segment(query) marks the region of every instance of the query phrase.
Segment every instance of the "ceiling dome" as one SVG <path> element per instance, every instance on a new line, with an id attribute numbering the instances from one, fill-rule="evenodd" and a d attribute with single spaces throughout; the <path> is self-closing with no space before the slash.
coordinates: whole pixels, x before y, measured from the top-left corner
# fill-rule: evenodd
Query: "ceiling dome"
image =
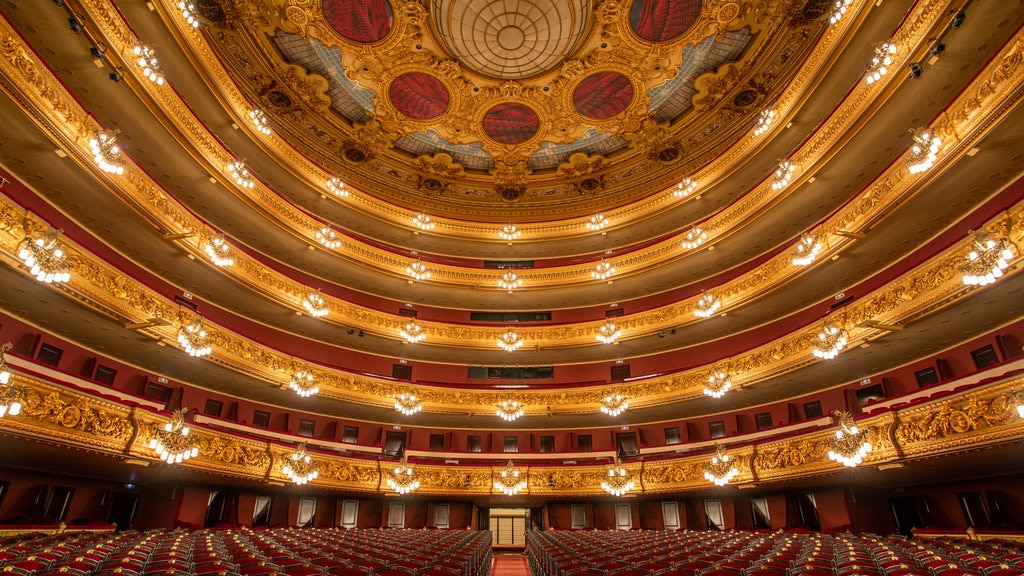
<path id="1" fill-rule="evenodd" d="M 484 76 L 507 80 L 518 80 L 546 72 L 554 68 L 568 56 L 578 44 L 586 28 L 590 11 L 588 0 L 559 1 L 555 0 L 507 0 L 496 2 L 485 0 L 434 0 L 432 6 L 436 30 L 442 45 L 465 67 Z"/>

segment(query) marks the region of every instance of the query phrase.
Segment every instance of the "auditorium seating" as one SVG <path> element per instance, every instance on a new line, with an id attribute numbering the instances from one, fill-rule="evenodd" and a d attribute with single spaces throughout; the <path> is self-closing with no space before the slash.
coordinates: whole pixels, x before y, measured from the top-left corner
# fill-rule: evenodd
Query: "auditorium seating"
<path id="1" fill-rule="evenodd" d="M 573 531 L 530 532 L 527 545 L 530 567 L 533 576 L 816 576 L 1024 576 L 1024 543 L 1008 540 L 969 541 L 941 538 L 922 541 L 895 536 L 744 531 Z"/>
<path id="2" fill-rule="evenodd" d="M 126 576 L 181 576 L 193 574 L 219 576 L 370 576 L 484 576 L 489 573 L 491 564 L 491 541 L 489 532 L 453 530 L 302 529 L 287 528 L 267 530 L 177 530 L 110 534 L 31 534 L 0 538 L 0 573 L 48 576 L 81 576 L 105 574 L 120 574 Z"/>

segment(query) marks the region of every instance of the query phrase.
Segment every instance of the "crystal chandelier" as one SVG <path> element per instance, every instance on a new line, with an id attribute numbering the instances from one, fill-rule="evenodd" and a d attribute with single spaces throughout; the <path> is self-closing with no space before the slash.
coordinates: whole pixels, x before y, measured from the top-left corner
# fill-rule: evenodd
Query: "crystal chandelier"
<path id="1" fill-rule="evenodd" d="M 31 274 L 39 281 L 48 283 L 61 282 L 66 282 L 70 279 L 69 264 L 59 241 L 59 235 L 63 231 L 59 229 L 50 231 L 41 237 L 33 240 L 27 235 L 19 244 L 18 258 L 22 260 L 29 269 Z"/>
<path id="2" fill-rule="evenodd" d="M 421 411 L 423 407 L 418 398 L 410 391 L 404 391 L 396 397 L 394 406 L 396 410 L 404 415 L 409 416 Z"/>
<path id="3" fill-rule="evenodd" d="M 607 217 L 602 214 L 596 214 L 587 222 L 586 227 L 590 230 L 596 231 L 605 228 L 609 222 Z"/>
<path id="4" fill-rule="evenodd" d="M 685 178 L 680 182 L 678 183 L 676 188 L 673 192 L 673 195 L 678 198 L 686 197 L 697 189 L 697 183 L 690 178 Z"/>
<path id="5" fill-rule="evenodd" d="M 724 369 L 715 364 L 709 374 L 708 379 L 703 391 L 707 395 L 714 398 L 720 398 L 732 387 L 731 375 Z"/>
<path id="6" fill-rule="evenodd" d="M 767 130 L 773 123 L 775 114 L 774 110 L 769 108 L 762 111 L 759 116 L 753 134 L 756 137 L 761 135 L 767 131 Z"/>
<path id="7" fill-rule="evenodd" d="M 422 230 L 431 230 L 435 228 L 435 224 L 429 216 L 423 213 L 421 213 L 413 218 L 413 224 L 418 228 Z"/>
<path id="8" fill-rule="evenodd" d="M 511 241 L 519 238 L 522 234 L 520 230 L 513 224 L 509 223 L 502 227 L 498 234 L 501 239 L 511 242 Z"/>
<path id="9" fill-rule="evenodd" d="M 496 409 L 496 415 L 507 421 L 513 421 L 524 415 L 524 409 L 522 404 L 516 400 L 512 399 L 507 399 L 499 402 Z"/>
<path id="10" fill-rule="evenodd" d="M 498 287 L 506 290 L 511 294 L 516 289 L 520 288 L 523 284 L 523 280 L 515 273 L 511 271 L 506 271 L 499 279 L 497 283 Z"/>
<path id="11" fill-rule="evenodd" d="M 10 383 L 11 374 L 5 362 L 4 354 L 13 347 L 11 341 L 0 345 L 0 419 L 8 414 L 15 416 L 20 414 L 22 406 L 21 402 L 24 397 L 25 391 L 23 387 Z"/>
<path id="12" fill-rule="evenodd" d="M 181 12 L 182 16 L 187 22 L 190 25 L 194 28 L 198 28 L 200 24 L 199 20 L 196 14 L 196 9 L 193 3 L 183 0 L 178 2 L 178 8 Z"/>
<path id="13" fill-rule="evenodd" d="M 601 280 L 605 280 L 615 273 L 615 268 L 609 261 L 601 260 L 591 272 L 592 279 Z"/>
<path id="14" fill-rule="evenodd" d="M 348 197 L 350 193 L 343 182 L 338 177 L 332 177 L 327 180 L 326 185 L 327 189 L 334 195 L 341 198 Z"/>
<path id="15" fill-rule="evenodd" d="M 414 320 L 410 320 L 400 331 L 400 334 L 408 343 L 413 344 L 420 342 L 426 338 L 426 334 L 422 327 Z"/>
<path id="16" fill-rule="evenodd" d="M 835 0 L 832 13 L 829 19 L 830 24 L 836 24 L 841 20 L 846 13 L 848 9 L 852 4 L 854 0 Z"/>
<path id="17" fill-rule="evenodd" d="M 307 294 L 302 301 L 303 308 L 313 317 L 321 317 L 326 316 L 329 312 L 329 308 L 319 290 L 315 290 Z"/>
<path id="18" fill-rule="evenodd" d="M 868 66 L 865 78 L 866 82 L 870 85 L 879 80 L 888 73 L 888 68 L 893 62 L 893 56 L 897 51 L 897 46 L 892 42 L 886 42 L 875 46 L 874 55 Z"/>
<path id="19" fill-rule="evenodd" d="M 408 464 L 406 455 L 403 454 L 398 463 L 394 468 L 388 471 L 387 483 L 390 488 L 400 495 L 403 495 L 413 491 L 420 487 L 420 483 L 414 469 Z"/>
<path id="20" fill-rule="evenodd" d="M 266 136 L 270 135 L 272 131 L 269 125 L 269 119 L 263 111 L 258 109 L 254 109 L 249 112 L 249 117 L 252 124 L 253 124 L 257 131 Z"/>
<path id="21" fill-rule="evenodd" d="M 305 398 L 315 395 L 319 392 L 318 379 L 307 364 L 304 368 L 294 372 L 289 382 L 289 387 L 299 396 Z"/>
<path id="22" fill-rule="evenodd" d="M 720 444 L 716 444 L 716 451 L 710 462 L 706 466 L 704 477 L 710 482 L 718 486 L 723 486 L 729 483 L 738 473 L 735 461 L 729 457 L 725 450 L 724 446 Z"/>
<path id="23" fill-rule="evenodd" d="M 616 456 L 613 464 L 607 469 L 607 473 L 601 485 L 604 490 L 613 496 L 620 497 L 627 493 L 634 488 L 635 484 L 632 474 L 622 465 L 620 458 Z"/>
<path id="24" fill-rule="evenodd" d="M 700 246 L 707 239 L 707 233 L 703 231 L 700 227 L 693 226 L 686 236 L 681 245 L 685 249 L 689 250 Z"/>
<path id="25" fill-rule="evenodd" d="M 154 437 L 150 440 L 149 447 L 154 450 L 161 459 L 170 464 L 180 463 L 198 455 L 198 442 L 194 436 L 190 436 L 190 430 L 184 423 L 185 410 L 179 409 L 172 414 L 171 420 L 162 427 L 155 430 Z"/>
<path id="26" fill-rule="evenodd" d="M 617 393 L 604 397 L 601 404 L 600 410 L 604 413 L 614 417 L 625 411 L 629 406 L 627 399 Z"/>
<path id="27" fill-rule="evenodd" d="M 252 189 L 255 185 L 255 181 L 244 163 L 240 161 L 236 161 L 231 163 L 227 166 L 227 170 L 230 176 L 239 187 Z"/>
<path id="28" fill-rule="evenodd" d="M 1008 263 L 1013 259 L 1013 253 L 1005 239 L 996 240 L 984 237 L 975 237 L 971 251 L 967 254 L 967 261 L 961 264 L 962 280 L 965 285 L 974 285 L 983 286 L 994 282 L 1003 275 L 1003 271 L 1008 267 Z"/>
<path id="29" fill-rule="evenodd" d="M 936 159 L 942 143 L 940 138 L 934 135 L 934 132 L 928 127 L 916 129 L 913 134 L 913 143 L 906 161 L 909 163 L 909 173 L 914 174 L 922 172 L 932 167 Z"/>
<path id="30" fill-rule="evenodd" d="M 611 319 L 606 319 L 605 323 L 599 328 L 596 334 L 596 339 L 603 344 L 610 344 L 616 341 L 621 336 L 621 331 Z"/>
<path id="31" fill-rule="evenodd" d="M 329 249 L 336 249 L 341 245 L 341 241 L 333 229 L 329 226 L 324 226 L 316 233 L 316 239 L 324 246 Z"/>
<path id="32" fill-rule="evenodd" d="M 796 254 L 792 260 L 792 264 L 800 266 L 805 266 L 813 263 L 817 256 L 823 248 L 821 241 L 815 236 L 804 232 L 801 236 L 796 248 Z"/>
<path id="33" fill-rule="evenodd" d="M 214 264 L 221 267 L 234 265 L 234 260 L 230 246 L 227 242 L 224 234 L 218 234 L 208 239 L 204 246 L 204 250 Z"/>
<path id="34" fill-rule="evenodd" d="M 839 428 L 829 442 L 830 448 L 828 455 L 830 459 L 841 463 L 849 467 L 854 467 L 861 463 L 863 459 L 872 449 L 872 444 L 866 440 L 865 433 L 856 426 L 850 413 L 834 411 L 833 415 L 839 419 Z"/>
<path id="35" fill-rule="evenodd" d="M 703 292 L 701 296 L 696 303 L 694 313 L 697 317 L 707 318 L 713 315 L 721 306 L 721 301 L 713 294 L 709 292 Z"/>
<path id="36" fill-rule="evenodd" d="M 177 335 L 178 342 L 189 355 L 195 357 L 200 357 L 208 355 L 212 352 L 212 347 L 206 331 L 203 324 L 202 318 L 197 316 L 190 323 L 182 325 L 179 329 Z"/>
<path id="37" fill-rule="evenodd" d="M 414 280 L 419 281 L 425 280 L 430 278 L 431 274 L 428 268 L 419 259 L 409 264 L 406 269 L 406 273 Z"/>
<path id="38" fill-rule="evenodd" d="M 95 136 L 91 139 L 89 143 L 95 164 L 102 170 L 106 172 L 118 175 L 123 175 L 124 171 L 123 160 L 119 146 L 116 143 L 117 137 L 116 132 L 97 131 Z"/>
<path id="39" fill-rule="evenodd" d="M 772 177 L 772 181 L 771 186 L 773 190 L 780 190 L 788 186 L 795 172 L 795 167 L 790 161 L 786 160 L 780 163 Z"/>
<path id="40" fill-rule="evenodd" d="M 498 346 L 504 350 L 509 352 L 514 351 L 522 347 L 524 343 L 522 339 L 512 328 L 508 328 L 498 339 L 497 342 Z"/>
<path id="41" fill-rule="evenodd" d="M 831 359 L 835 358 L 848 342 L 848 334 L 845 328 L 836 326 L 831 319 L 825 319 L 814 343 L 814 348 L 813 353 L 815 357 L 823 359 Z"/>
<path id="42" fill-rule="evenodd" d="M 523 490 L 527 487 L 527 482 L 525 478 L 521 478 L 521 473 L 519 469 L 515 467 L 512 460 L 509 460 L 505 469 L 500 472 L 500 475 L 496 477 L 494 484 L 495 489 L 506 495 L 510 496 L 514 495 Z"/>
<path id="43" fill-rule="evenodd" d="M 164 84 L 164 77 L 155 55 L 155 51 L 151 48 L 143 44 L 137 44 L 133 49 L 133 53 L 136 58 L 136 62 L 146 78 L 158 85 Z"/>
<path id="44" fill-rule="evenodd" d="M 311 481 L 316 479 L 319 475 L 316 464 L 312 460 L 310 456 L 306 453 L 306 443 L 299 443 L 295 451 L 285 462 L 282 468 L 282 472 L 294 483 L 298 485 L 304 485 Z"/>

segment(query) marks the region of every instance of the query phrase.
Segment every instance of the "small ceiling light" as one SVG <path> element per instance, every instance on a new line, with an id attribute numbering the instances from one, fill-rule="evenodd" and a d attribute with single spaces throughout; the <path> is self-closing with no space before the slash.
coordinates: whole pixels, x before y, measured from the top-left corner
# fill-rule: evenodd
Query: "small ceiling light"
<path id="1" fill-rule="evenodd" d="M 775 113 L 773 109 L 769 108 L 762 111 L 759 115 L 757 123 L 753 131 L 755 137 L 760 136 L 765 133 L 774 121 Z"/>
<path id="2" fill-rule="evenodd" d="M 703 244 L 707 237 L 707 233 L 701 228 L 693 225 L 681 244 L 682 248 L 688 250 L 696 248 Z"/>
<path id="3" fill-rule="evenodd" d="M 396 397 L 394 406 L 397 411 L 402 414 L 408 416 L 422 411 L 423 407 L 419 399 L 410 391 L 404 391 Z"/>
<path id="4" fill-rule="evenodd" d="M 164 81 L 162 70 L 159 65 L 153 49 L 143 44 L 137 44 L 133 49 L 133 53 L 136 58 L 136 63 L 146 78 L 158 85 L 162 85 Z"/>
<path id="5" fill-rule="evenodd" d="M 497 283 L 498 287 L 507 290 L 510 295 L 514 290 L 523 286 L 523 279 L 518 276 L 515 272 L 507 271 L 499 279 Z"/>
<path id="6" fill-rule="evenodd" d="M 206 331 L 201 317 L 196 316 L 187 324 L 183 324 L 179 329 L 177 333 L 177 339 L 179 343 L 183 348 L 185 352 L 194 357 L 202 357 L 208 355 L 212 352 L 212 346 Z"/>
<path id="7" fill-rule="evenodd" d="M 699 317 L 703 318 L 707 318 L 713 315 L 721 306 L 721 302 L 713 293 L 707 292 L 703 292 L 701 296 L 698 300 L 695 306 L 694 314 Z"/>
<path id="8" fill-rule="evenodd" d="M 510 352 L 514 351 L 522 347 L 524 343 L 523 339 L 511 328 L 509 328 L 498 338 L 497 342 L 498 346 L 504 350 Z"/>
<path id="9" fill-rule="evenodd" d="M 848 334 L 845 328 L 836 325 L 830 318 L 826 318 L 814 342 L 813 356 L 826 360 L 835 358 L 848 342 Z"/>
<path id="10" fill-rule="evenodd" d="M 51 230 L 41 237 L 33 239 L 27 235 L 19 244 L 18 256 L 29 269 L 30 273 L 39 281 L 47 283 L 66 282 L 70 279 L 70 266 L 58 237 L 63 230 Z"/>
<path id="11" fill-rule="evenodd" d="M 326 316 L 329 312 L 329 308 L 319 289 L 307 294 L 302 301 L 303 308 L 313 317 L 321 317 Z"/>
<path id="12" fill-rule="evenodd" d="M 500 401 L 496 408 L 496 415 L 507 421 L 513 421 L 524 415 L 524 408 L 522 404 L 516 400 L 512 399 L 508 399 Z"/>
<path id="13" fill-rule="evenodd" d="M 830 24 L 836 24 L 844 17 L 848 9 L 853 3 L 854 0 L 835 0 L 830 18 L 829 17 Z"/>
<path id="14" fill-rule="evenodd" d="M 714 365 L 709 375 L 703 393 L 713 398 L 721 398 L 731 388 L 732 384 L 731 377 L 728 371 L 718 365 Z"/>
<path id="15" fill-rule="evenodd" d="M 149 446 L 163 460 L 169 464 L 180 463 L 198 455 L 199 451 L 198 442 L 196 438 L 190 435 L 190 431 L 184 420 L 185 412 L 182 408 L 172 414 L 171 420 L 162 427 L 155 430 L 154 436 L 150 441 Z"/>
<path id="16" fill-rule="evenodd" d="M 495 489 L 506 495 L 510 496 L 514 495 L 523 490 L 527 487 L 527 482 L 525 478 L 521 478 L 521 473 L 519 469 L 515 467 L 511 459 L 507 465 L 496 478 L 494 484 Z"/>
<path id="17" fill-rule="evenodd" d="M 200 22 L 196 13 L 196 9 L 193 3 L 182 0 L 178 2 L 178 8 L 181 12 L 182 17 L 186 20 L 188 24 L 196 28 L 200 27 Z"/>
<path id="18" fill-rule="evenodd" d="M 771 189 L 776 190 L 780 190 L 788 186 L 795 172 L 796 168 L 788 159 L 780 163 L 772 177 Z"/>
<path id="19" fill-rule="evenodd" d="M 718 486 L 723 486 L 729 483 L 738 473 L 735 460 L 731 458 L 725 451 L 725 447 L 720 444 L 716 444 L 715 449 L 716 451 L 709 464 L 707 464 L 704 476 L 710 482 Z"/>
<path id="20" fill-rule="evenodd" d="M 604 490 L 613 496 L 620 497 L 632 490 L 635 486 L 633 476 L 623 465 L 618 455 L 616 455 L 614 462 L 607 470 L 601 485 Z"/>
<path id="21" fill-rule="evenodd" d="M 697 183 L 690 178 L 685 178 L 680 182 L 679 182 L 673 192 L 673 196 L 677 198 L 685 197 L 694 192 L 697 188 Z"/>
<path id="22" fill-rule="evenodd" d="M 606 319 L 605 323 L 600 326 L 596 334 L 596 340 L 604 344 L 610 344 L 616 341 L 621 336 L 621 331 L 611 319 Z"/>
<path id="23" fill-rule="evenodd" d="M 913 132 L 913 143 L 907 158 L 910 174 L 917 174 L 929 169 L 933 166 L 941 146 L 941 139 L 933 134 L 935 133 L 929 128 L 919 128 Z"/>
<path id="24" fill-rule="evenodd" d="M 430 271 L 419 259 L 409 264 L 406 269 L 406 273 L 414 280 L 419 281 L 430 279 L 431 275 Z"/>
<path id="25" fill-rule="evenodd" d="M 835 432 L 835 437 L 830 439 L 828 456 L 831 460 L 839 462 L 849 467 L 854 467 L 861 463 L 863 459 L 872 449 L 871 443 L 867 441 L 865 433 L 858 428 L 854 422 L 851 414 L 847 412 L 834 411 L 833 415 L 838 418 L 839 429 Z"/>
<path id="26" fill-rule="evenodd" d="M 227 167 L 227 170 L 230 176 L 239 187 L 251 189 L 255 187 L 255 181 L 248 169 L 243 162 L 239 161 L 230 163 Z"/>
<path id="27" fill-rule="evenodd" d="M 16 416 L 20 414 L 22 407 L 22 402 L 25 396 L 25 389 L 10 382 L 11 374 L 5 362 L 5 353 L 10 350 L 13 346 L 12 342 L 7 342 L 0 346 L 0 419 L 7 415 Z"/>
<path id="28" fill-rule="evenodd" d="M 386 482 L 390 488 L 400 495 L 404 495 L 413 491 L 420 487 L 420 482 L 414 469 L 407 463 L 407 456 L 403 454 L 398 463 L 393 469 L 388 470 L 387 478 Z"/>
<path id="29" fill-rule="evenodd" d="M 94 161 L 99 168 L 106 172 L 118 175 L 123 175 L 124 171 L 124 160 L 119 147 L 116 143 L 117 139 L 117 131 L 97 131 L 94 137 L 89 142 Z"/>
<path id="30" fill-rule="evenodd" d="M 961 264 L 962 280 L 965 285 L 982 286 L 993 283 L 1001 276 L 1014 256 L 1011 246 L 1005 239 L 994 239 L 982 236 L 975 236 L 972 248 L 966 257 L 967 261 Z"/>
<path id="31" fill-rule="evenodd" d="M 589 230 L 593 230 L 595 231 L 603 229 L 607 226 L 609 221 L 607 217 L 602 214 L 596 214 L 590 218 L 586 225 Z"/>
<path id="32" fill-rule="evenodd" d="M 348 197 L 350 193 L 344 183 L 338 177 L 332 177 L 327 180 L 326 184 L 327 190 L 337 197 L 342 198 Z"/>
<path id="33" fill-rule="evenodd" d="M 426 334 L 422 327 L 414 320 L 410 320 L 400 331 L 400 334 L 408 343 L 413 344 L 420 342 L 426 338 Z"/>
<path id="34" fill-rule="evenodd" d="M 522 233 L 515 225 L 510 223 L 504 226 L 499 230 L 498 235 L 501 239 L 505 240 L 510 242 L 520 237 Z"/>
<path id="35" fill-rule="evenodd" d="M 888 67 L 892 65 L 893 61 L 893 57 L 897 51 L 897 47 L 895 43 L 890 41 L 875 46 L 874 55 L 868 67 L 865 77 L 865 81 L 870 85 L 879 80 L 888 73 Z"/>
<path id="36" fill-rule="evenodd" d="M 217 266 L 222 267 L 234 265 L 234 260 L 231 248 L 227 242 L 225 237 L 222 233 L 209 238 L 204 245 L 204 250 L 213 263 Z"/>
<path id="37" fill-rule="evenodd" d="M 815 236 L 804 232 L 801 236 L 796 248 L 796 254 L 792 260 L 793 264 L 799 266 L 806 266 L 814 262 L 817 256 L 823 248 L 821 241 Z"/>
<path id="38" fill-rule="evenodd" d="M 604 413 L 613 417 L 617 416 L 629 408 L 628 400 L 620 394 L 616 393 L 605 397 L 602 400 L 600 410 Z"/>
<path id="39" fill-rule="evenodd" d="M 289 387 L 299 396 L 305 398 L 318 394 L 320 390 L 318 384 L 318 379 L 306 363 L 305 367 L 294 372 L 289 382 Z"/>
<path id="40" fill-rule="evenodd" d="M 597 280 L 605 280 L 613 275 L 617 269 L 609 262 L 602 259 L 591 272 L 591 277 Z"/>
<path id="41" fill-rule="evenodd" d="M 317 467 L 310 457 L 306 452 L 306 443 L 299 443 L 295 451 L 285 462 L 282 468 L 282 472 L 294 483 L 298 485 L 303 485 L 316 479 L 319 475 Z"/>
<path id="42" fill-rule="evenodd" d="M 267 115 L 261 109 L 254 109 L 249 112 L 249 117 L 251 122 L 258 131 L 265 136 L 269 136 L 272 132 Z"/>
<path id="43" fill-rule="evenodd" d="M 429 216 L 423 213 L 420 213 L 413 218 L 413 224 L 421 230 L 431 230 L 435 228 L 435 224 Z"/>
<path id="44" fill-rule="evenodd" d="M 321 228 L 316 235 L 316 239 L 324 246 L 329 249 L 335 249 L 341 246 L 341 241 L 333 229 L 329 225 Z"/>

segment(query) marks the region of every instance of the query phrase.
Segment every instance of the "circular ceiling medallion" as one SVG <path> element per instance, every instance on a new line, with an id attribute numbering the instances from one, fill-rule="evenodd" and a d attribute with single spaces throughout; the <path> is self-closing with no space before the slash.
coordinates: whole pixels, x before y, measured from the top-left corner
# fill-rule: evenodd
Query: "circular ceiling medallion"
<path id="1" fill-rule="evenodd" d="M 499 2 L 491 0 L 432 0 L 432 12 L 436 31 L 443 46 L 467 69 L 489 77 L 501 79 L 521 79 L 543 73 L 553 69 L 571 54 L 583 36 L 591 10 L 589 0 L 506 0 Z"/>
<path id="2" fill-rule="evenodd" d="M 427 120 L 436 118 L 444 112 L 449 102 L 449 93 L 441 81 L 434 77 L 420 72 L 413 72 L 399 76 L 392 81 L 389 91 L 390 100 L 397 110 L 408 117 L 419 120 Z"/>
<path id="3" fill-rule="evenodd" d="M 600 72 L 586 78 L 578 84 L 573 93 L 573 102 L 576 109 L 583 116 L 591 119 L 600 120 L 612 117 L 622 112 L 631 102 L 633 95 L 633 88 L 628 78 L 618 72 Z"/>
<path id="4" fill-rule="evenodd" d="M 387 0 L 323 0 L 322 9 L 325 21 L 339 34 L 350 41 L 368 43 L 376 42 L 384 38 L 392 28 L 393 16 L 392 10 Z"/>
<path id="5" fill-rule="evenodd" d="M 630 25 L 634 32 L 642 39 L 653 42 L 669 41 L 677 37 L 689 29 L 699 16 L 701 9 L 701 0 L 633 0 L 630 12 Z"/>
<path id="6" fill-rule="evenodd" d="M 482 122 L 483 128 L 486 134 L 495 141 L 505 144 L 515 145 L 525 142 L 534 136 L 539 128 L 539 119 L 535 111 L 520 103 L 503 103 L 495 106 L 486 113 Z"/>

